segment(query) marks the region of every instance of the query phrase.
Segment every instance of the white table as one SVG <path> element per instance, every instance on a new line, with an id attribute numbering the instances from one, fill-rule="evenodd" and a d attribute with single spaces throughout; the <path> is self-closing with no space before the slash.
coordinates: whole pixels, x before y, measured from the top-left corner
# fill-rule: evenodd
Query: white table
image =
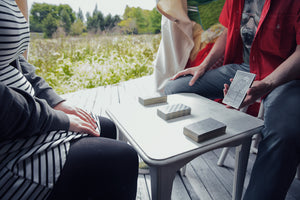
<path id="1" fill-rule="evenodd" d="M 176 172 L 187 163 L 196 157 L 206 152 L 225 146 L 238 146 L 236 156 L 236 164 L 232 199 L 241 199 L 248 160 L 251 140 L 252 135 L 258 133 L 263 126 L 263 121 L 239 111 L 227 108 L 223 105 L 195 94 L 187 93 L 185 94 L 176 94 L 168 96 L 168 103 L 152 105 L 153 106 L 142 106 L 138 101 L 129 103 L 116 104 L 107 109 L 107 113 L 117 126 L 120 132 L 131 144 L 139 154 L 144 161 L 149 165 L 150 169 L 152 197 L 153 200 L 166 200 L 171 199 L 171 194 L 173 182 Z M 207 118 L 211 117 L 224 123 L 227 125 L 226 134 L 210 140 L 201 143 L 197 143 L 186 137 L 183 133 L 183 127 L 194 122 Z M 156 112 L 158 107 L 178 103 L 182 103 L 191 107 L 191 115 L 178 118 L 166 121 L 158 117 Z"/>

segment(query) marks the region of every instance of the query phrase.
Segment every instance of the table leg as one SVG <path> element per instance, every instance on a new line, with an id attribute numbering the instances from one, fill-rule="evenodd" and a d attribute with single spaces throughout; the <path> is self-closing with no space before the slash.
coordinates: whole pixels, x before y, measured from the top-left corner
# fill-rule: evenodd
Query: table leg
<path id="1" fill-rule="evenodd" d="M 247 169 L 249 155 L 251 143 L 251 137 L 246 139 L 245 138 L 244 142 L 240 145 L 236 147 L 235 167 L 234 180 L 233 187 L 232 200 L 241 200 L 243 192 L 244 182 Z"/>
<path id="2" fill-rule="evenodd" d="M 176 173 L 176 172 L 180 169 L 176 167 L 164 166 L 148 166 L 150 167 L 151 185 L 151 190 L 152 200 L 171 200 L 171 196 L 173 183 Z"/>

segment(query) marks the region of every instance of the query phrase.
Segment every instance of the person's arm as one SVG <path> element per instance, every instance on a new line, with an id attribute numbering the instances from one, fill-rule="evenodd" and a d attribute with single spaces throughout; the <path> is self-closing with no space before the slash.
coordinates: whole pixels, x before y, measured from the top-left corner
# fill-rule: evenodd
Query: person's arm
<path id="1" fill-rule="evenodd" d="M 51 107 L 56 110 L 62 111 L 67 114 L 70 120 L 70 125 L 69 130 L 87 133 L 95 136 L 99 136 L 99 133 L 95 130 L 97 126 L 95 120 L 87 112 L 80 108 L 75 107 L 70 105 L 54 91 L 52 87 L 51 88 L 47 82 L 41 77 L 37 76 L 35 73 L 35 67 L 27 62 L 23 56 L 19 56 L 20 67 L 22 72 L 27 79 L 32 85 L 35 91 L 35 95 L 37 98 L 46 100 Z"/>
<path id="2" fill-rule="evenodd" d="M 27 61 L 21 54 L 18 59 L 20 66 L 17 66 L 26 78 L 31 84 L 34 89 L 36 97 L 42 99 L 46 100 L 51 107 L 53 107 L 60 103 L 64 101 L 64 99 L 60 97 L 46 81 L 41 77 L 36 75 L 35 71 L 35 67 L 27 62 Z"/>
<path id="3" fill-rule="evenodd" d="M 177 73 L 177 74 L 172 77 L 172 80 L 174 80 L 181 76 L 187 75 L 189 74 L 193 75 L 193 77 L 190 82 L 189 85 L 192 86 L 199 77 L 200 77 L 214 65 L 218 59 L 220 59 L 224 54 L 226 45 L 227 37 L 227 28 L 225 28 L 223 32 L 216 41 L 213 47 L 209 53 L 203 61 L 199 66 L 186 69 Z"/>
<path id="4" fill-rule="evenodd" d="M 43 133 L 54 130 L 67 130 L 69 127 L 69 120 L 67 115 L 61 111 L 57 111 L 53 109 L 48 105 L 46 101 L 33 97 L 29 94 L 21 90 L 16 89 L 12 89 L 0 82 L 0 124 L 1 128 L 0 135 L 0 141 L 8 139 L 13 139 L 23 137 L 28 137 L 34 135 Z"/>
<path id="5" fill-rule="evenodd" d="M 300 75 L 300 46 L 299 44 L 296 48 L 295 52 L 279 66 L 270 74 L 265 78 L 262 80 L 258 81 L 254 81 L 250 89 L 248 89 L 246 97 L 241 106 L 241 108 L 252 104 L 257 100 L 262 97 L 266 95 L 274 89 L 279 86 L 290 81 L 297 79 L 299 79 Z M 224 85 L 224 94 L 225 96 L 229 88 L 229 85 L 225 84 Z"/>
<path id="6" fill-rule="evenodd" d="M 267 85 L 270 91 L 279 86 L 283 84 L 292 80 L 294 80 L 300 77 L 300 46 L 299 44 L 296 48 L 295 52 L 277 68 L 269 75 L 261 81 L 263 82 Z"/>

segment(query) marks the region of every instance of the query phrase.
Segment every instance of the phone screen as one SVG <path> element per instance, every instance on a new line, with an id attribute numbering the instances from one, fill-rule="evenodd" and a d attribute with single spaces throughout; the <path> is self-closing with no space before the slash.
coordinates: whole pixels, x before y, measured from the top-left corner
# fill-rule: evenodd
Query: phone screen
<path id="1" fill-rule="evenodd" d="M 255 78 L 255 74 L 238 70 L 237 71 L 229 88 L 227 93 L 224 98 L 222 102 L 237 109 L 240 107 L 246 95 L 247 91 L 251 86 Z"/>

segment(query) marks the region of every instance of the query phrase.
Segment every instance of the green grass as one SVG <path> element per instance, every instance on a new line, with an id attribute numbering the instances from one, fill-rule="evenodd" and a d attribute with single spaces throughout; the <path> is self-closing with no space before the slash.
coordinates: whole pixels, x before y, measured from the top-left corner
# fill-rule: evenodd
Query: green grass
<path id="1" fill-rule="evenodd" d="M 38 37 L 33 37 L 30 44 L 29 53 L 29 63 L 33 64 L 36 68 L 36 73 L 43 78 L 60 94 L 67 93 L 87 88 L 92 88 L 105 85 L 115 84 L 119 82 L 144 76 L 149 75 L 153 73 L 153 68 L 152 64 L 156 55 L 160 41 L 160 35 L 138 35 L 126 36 L 96 36 L 74 37 L 69 37 L 53 39 L 42 39 Z"/>
<path id="2" fill-rule="evenodd" d="M 213 25 L 218 23 L 219 21 L 219 17 L 223 7 L 225 0 L 216 0 L 209 3 L 199 5 L 199 10 L 201 21 L 201 26 L 202 24 L 204 31 Z"/>

